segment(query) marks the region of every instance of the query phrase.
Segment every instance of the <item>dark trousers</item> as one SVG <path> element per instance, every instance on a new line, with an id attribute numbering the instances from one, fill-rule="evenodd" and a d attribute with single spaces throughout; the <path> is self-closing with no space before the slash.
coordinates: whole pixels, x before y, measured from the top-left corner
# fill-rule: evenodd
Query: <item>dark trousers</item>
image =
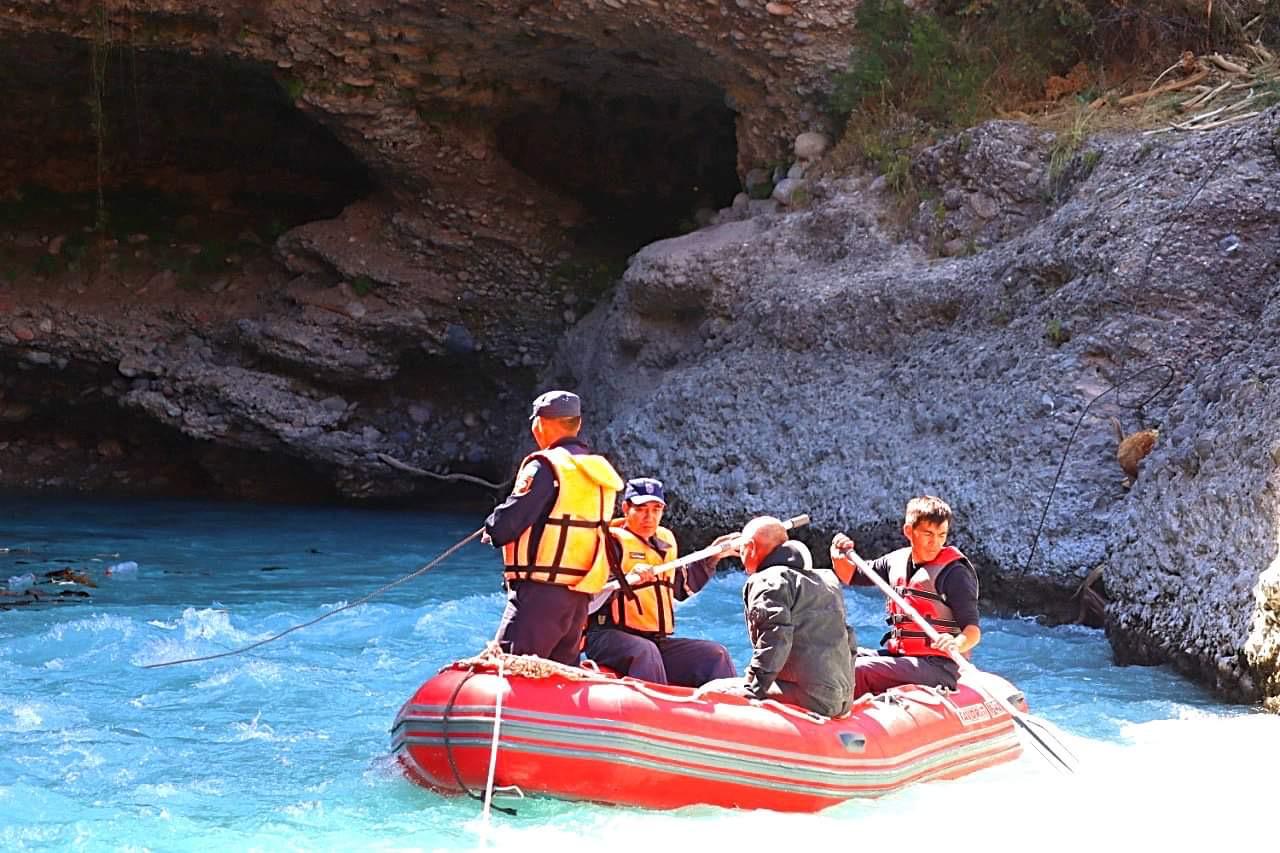
<path id="1" fill-rule="evenodd" d="M 859 648 L 854 661 L 854 697 L 869 693 L 880 693 L 892 687 L 908 684 L 915 684 L 952 689 L 956 687 L 959 667 L 949 658 L 938 656 L 895 656 L 875 650 Z"/>
<path id="2" fill-rule="evenodd" d="M 534 655 L 572 666 L 578 665 L 582 637 L 591 596 L 571 590 L 565 586 L 520 580 L 510 585 L 507 603 L 498 633 L 499 644 L 504 651 L 513 654 Z"/>
<path id="3" fill-rule="evenodd" d="M 586 653 L 590 659 L 621 674 L 655 683 L 697 687 L 711 680 L 736 676 L 736 671 L 727 649 L 715 641 L 669 637 L 652 639 L 614 628 L 604 627 L 591 627 L 586 634 Z"/>

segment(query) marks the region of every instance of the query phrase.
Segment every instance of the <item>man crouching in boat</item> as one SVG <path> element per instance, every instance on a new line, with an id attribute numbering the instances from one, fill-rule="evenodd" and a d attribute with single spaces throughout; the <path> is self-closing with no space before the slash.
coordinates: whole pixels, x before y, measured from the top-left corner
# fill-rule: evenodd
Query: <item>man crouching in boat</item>
<path id="1" fill-rule="evenodd" d="M 975 568 L 958 549 L 945 545 L 953 510 L 938 497 L 926 496 L 910 499 L 906 508 L 903 532 L 910 545 L 874 560 L 867 566 L 901 594 L 942 636 L 933 645 L 915 623 L 891 601 L 888 605 L 890 631 L 885 635 L 883 651 L 859 649 L 855 662 L 855 696 L 882 692 L 892 687 L 911 683 L 953 689 L 957 683 L 960 668 L 950 655 L 952 651 L 968 655 L 981 639 L 978 605 L 978 582 Z M 833 538 L 830 555 L 835 573 L 846 583 L 871 586 L 871 581 L 856 574 L 856 566 L 844 553 L 854 548 L 854 541 L 842 533 Z"/>
<path id="2" fill-rule="evenodd" d="M 673 602 L 686 600 L 708 583 L 725 552 L 656 576 L 651 567 L 677 559 L 678 548 L 673 532 L 660 525 L 666 505 L 663 483 L 650 477 L 628 480 L 623 497 L 623 518 L 611 522 L 607 544 L 615 576 L 623 586 L 615 593 L 597 595 L 587 622 L 586 655 L 596 662 L 621 674 L 656 683 L 696 687 L 714 679 L 737 675 L 727 648 L 715 641 L 672 637 L 675 617 Z M 721 545 L 737 537 L 727 533 L 712 544 Z"/>
<path id="3" fill-rule="evenodd" d="M 605 547 L 606 528 L 613 515 L 616 495 L 624 483 L 606 459 L 593 453 L 578 436 L 581 425 L 580 398 L 568 391 L 549 391 L 538 397 L 532 407 L 531 430 L 539 450 L 524 459 L 511 495 L 488 516 L 482 540 L 502 549 L 508 600 L 498 634 L 499 645 L 507 653 L 535 655 L 569 665 L 577 665 L 589 602 L 602 589 L 610 574 Z"/>
<path id="4" fill-rule="evenodd" d="M 732 679 L 705 685 L 700 692 L 719 692 L 759 699 L 775 698 L 827 716 L 838 716 L 847 712 L 851 706 L 852 648 L 856 646 L 854 634 L 846 624 L 844 601 L 839 581 L 831 571 L 814 569 L 809 551 L 801 543 L 789 541 L 786 529 L 778 519 L 765 516 L 752 519 L 742 531 L 741 559 L 748 576 L 743 593 L 747 627 L 754 651 L 744 679 Z"/>

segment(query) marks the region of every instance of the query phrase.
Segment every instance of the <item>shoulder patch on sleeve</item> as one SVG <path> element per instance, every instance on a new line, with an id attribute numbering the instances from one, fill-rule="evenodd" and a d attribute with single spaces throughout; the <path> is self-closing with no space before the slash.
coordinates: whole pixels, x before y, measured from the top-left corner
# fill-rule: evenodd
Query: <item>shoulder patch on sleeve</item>
<path id="1" fill-rule="evenodd" d="M 522 468 L 517 477 L 512 493 L 513 496 L 519 496 L 528 493 L 532 487 L 534 479 L 538 469 L 538 464 L 535 462 L 528 464 Z"/>

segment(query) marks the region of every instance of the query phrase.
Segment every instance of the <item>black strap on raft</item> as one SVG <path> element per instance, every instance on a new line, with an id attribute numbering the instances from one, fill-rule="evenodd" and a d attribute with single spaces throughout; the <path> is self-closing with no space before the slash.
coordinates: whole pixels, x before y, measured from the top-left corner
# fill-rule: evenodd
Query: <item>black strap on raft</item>
<path id="1" fill-rule="evenodd" d="M 454 759 L 448 733 L 449 715 L 462 688 L 468 680 L 476 674 L 476 670 L 473 666 L 468 668 L 467 673 L 458 683 L 448 701 L 442 715 L 442 737 L 447 759 L 457 785 L 468 797 L 483 802 L 484 798 L 481 794 L 471 791 L 462 778 Z M 489 808 L 513 816 L 517 816 L 517 811 L 513 808 L 501 806 L 491 802 Z"/>

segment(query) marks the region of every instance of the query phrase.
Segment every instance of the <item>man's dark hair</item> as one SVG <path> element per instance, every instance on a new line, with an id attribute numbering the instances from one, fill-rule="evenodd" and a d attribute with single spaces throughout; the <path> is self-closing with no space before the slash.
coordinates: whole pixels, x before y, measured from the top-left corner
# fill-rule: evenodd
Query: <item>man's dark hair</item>
<path id="1" fill-rule="evenodd" d="M 948 504 L 941 499 L 933 496 L 927 495 L 911 499 L 906 506 L 905 523 L 909 526 L 914 528 L 919 521 L 926 521 L 938 525 L 945 523 L 949 523 L 952 517 L 952 511 Z"/>

